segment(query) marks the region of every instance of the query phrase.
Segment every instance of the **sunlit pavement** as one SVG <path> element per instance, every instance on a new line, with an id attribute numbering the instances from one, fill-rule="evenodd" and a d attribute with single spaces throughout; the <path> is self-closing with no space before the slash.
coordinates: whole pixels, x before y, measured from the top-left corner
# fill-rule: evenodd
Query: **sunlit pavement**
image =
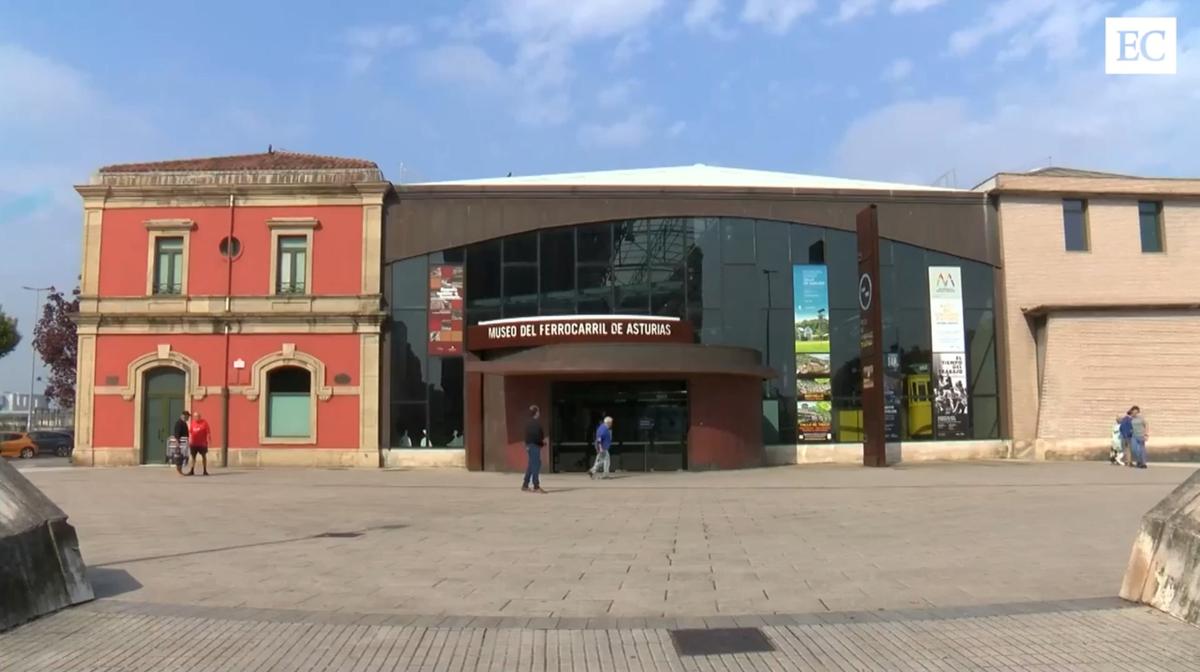
<path id="1" fill-rule="evenodd" d="M 1131 470 L 1101 464 L 988 462 L 910 466 L 884 470 L 818 466 L 714 473 L 632 474 L 597 482 L 578 475 L 546 475 L 547 496 L 520 493 L 518 476 L 456 472 L 219 471 L 209 478 L 180 478 L 168 469 L 26 469 L 26 473 L 72 516 L 101 599 L 0 635 L 0 670 L 175 669 L 627 669 L 1192 669 L 1200 656 L 1200 630 L 1114 598 L 1141 514 L 1192 472 L 1191 466 Z M 762 629 L 774 652 L 681 658 L 671 643 L 671 629 L 736 626 Z"/>

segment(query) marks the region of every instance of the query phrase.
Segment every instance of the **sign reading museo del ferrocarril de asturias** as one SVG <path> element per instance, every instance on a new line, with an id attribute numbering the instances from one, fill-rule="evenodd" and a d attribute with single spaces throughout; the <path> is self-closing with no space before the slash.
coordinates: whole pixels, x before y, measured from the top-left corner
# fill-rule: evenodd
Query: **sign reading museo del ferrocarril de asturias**
<path id="1" fill-rule="evenodd" d="M 470 327 L 468 334 L 468 347 L 473 350 L 524 347 L 557 343 L 580 342 L 687 342 L 693 342 L 691 324 L 677 318 L 616 315 L 577 315 L 575 316 L 518 318 L 489 321 Z"/>

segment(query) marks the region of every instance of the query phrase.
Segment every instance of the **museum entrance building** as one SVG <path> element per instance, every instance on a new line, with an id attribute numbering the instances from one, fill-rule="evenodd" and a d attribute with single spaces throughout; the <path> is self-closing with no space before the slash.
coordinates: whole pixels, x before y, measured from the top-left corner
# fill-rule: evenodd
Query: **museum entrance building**
<path id="1" fill-rule="evenodd" d="M 855 214 L 870 203 L 878 205 L 889 440 L 935 444 L 1000 438 L 1004 407 L 996 383 L 994 231 L 978 192 L 694 166 L 690 167 L 396 186 L 384 218 L 385 299 L 390 317 L 383 338 L 381 433 L 385 464 L 400 466 L 462 465 L 474 470 L 519 471 L 524 469 L 523 428 L 531 405 L 540 407 L 546 432 L 545 471 L 583 471 L 591 464 L 595 428 L 606 415 L 614 419 L 613 469 L 632 472 L 745 468 L 779 461 L 771 456 L 816 446 L 861 453 L 862 428 Z"/>

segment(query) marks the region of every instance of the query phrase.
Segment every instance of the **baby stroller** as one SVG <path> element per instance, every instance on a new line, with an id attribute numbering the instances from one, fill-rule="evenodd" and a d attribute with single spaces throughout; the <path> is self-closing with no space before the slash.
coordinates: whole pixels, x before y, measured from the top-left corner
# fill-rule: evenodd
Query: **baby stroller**
<path id="1" fill-rule="evenodd" d="M 172 437 L 167 441 L 166 462 L 181 469 L 186 466 L 189 458 L 187 439 L 179 439 Z"/>

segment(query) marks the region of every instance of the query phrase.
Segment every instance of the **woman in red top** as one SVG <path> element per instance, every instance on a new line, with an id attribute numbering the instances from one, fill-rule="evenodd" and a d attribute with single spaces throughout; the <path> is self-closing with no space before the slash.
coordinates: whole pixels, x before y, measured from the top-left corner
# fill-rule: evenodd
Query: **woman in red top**
<path id="1" fill-rule="evenodd" d="M 194 475 L 194 467 L 198 455 L 202 460 L 202 475 L 207 476 L 207 458 L 208 446 L 211 432 L 209 424 L 203 418 L 201 413 L 197 412 L 192 415 L 189 430 L 189 446 L 192 463 L 187 475 Z"/>

